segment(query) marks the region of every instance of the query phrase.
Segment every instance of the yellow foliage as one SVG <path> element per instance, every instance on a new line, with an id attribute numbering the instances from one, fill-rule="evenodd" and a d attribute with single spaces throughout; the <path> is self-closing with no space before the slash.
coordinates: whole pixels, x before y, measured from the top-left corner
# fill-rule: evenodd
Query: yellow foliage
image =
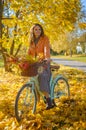
<path id="1" fill-rule="evenodd" d="M 16 75 L 11 74 L 13 73 L 8 73 L 4 71 L 4 70 L 0 68 L 0 130 L 42 130 L 80 130 L 85 130 L 86 128 L 86 79 L 86 75 L 84 72 L 76 70 L 77 69 L 72 69 L 65 67 L 61 66 L 61 68 L 59 71 L 59 73 L 65 74 L 67 77 L 69 81 L 70 87 L 70 95 L 71 93 L 70 99 L 64 97 L 60 99 L 58 99 L 58 103 L 57 107 L 54 108 L 49 110 L 45 110 L 45 105 L 43 101 L 41 99 L 41 101 L 37 106 L 37 110 L 35 114 L 30 113 L 30 114 L 27 115 L 27 120 L 25 117 L 19 124 L 16 120 L 15 117 L 14 108 L 14 104 L 17 92 L 18 92 L 20 88 L 28 79 L 28 78 L 23 77 Z"/>
<path id="2" fill-rule="evenodd" d="M 84 21 L 83 23 L 79 23 L 79 27 L 82 29 L 86 29 L 86 23 Z"/>
<path id="3" fill-rule="evenodd" d="M 43 60 L 43 54 L 41 53 L 35 58 L 32 56 L 28 55 L 22 56 L 18 56 L 20 62 L 27 61 L 30 63 L 32 63 L 39 62 L 42 58 Z"/>
<path id="4" fill-rule="evenodd" d="M 51 42 L 54 46 L 56 52 L 58 49 L 58 52 L 61 51 L 62 47 L 64 42 L 60 37 L 60 33 L 62 37 L 62 33 L 63 34 L 67 31 L 73 31 L 76 20 L 80 11 L 80 0 L 42 0 L 10 0 L 7 2 L 8 1 L 4 1 L 4 5 L 8 8 L 9 6 L 8 12 L 12 14 L 8 16 L 13 19 L 3 19 L 2 22 L 3 26 L 4 24 L 3 33 L 3 38 L 5 35 L 4 41 L 8 38 L 8 40 L 7 41 L 10 39 L 8 37 L 12 37 L 14 39 L 16 46 L 15 44 L 14 50 L 15 53 L 17 46 L 22 43 L 23 44 L 28 46 L 28 36 L 30 28 L 33 24 L 34 23 L 41 23 L 44 29 L 46 34 L 49 36 Z M 3 48 L 4 46 L 10 53 L 10 49 L 9 49 L 11 45 L 10 42 L 6 42 L 5 41 L 3 44 Z M 58 41 L 58 45 L 60 49 L 60 51 L 55 43 L 54 45 L 54 41 L 55 39 L 57 43 Z M 58 40 L 58 38 L 58 36 L 61 40 L 60 44 Z M 60 47 L 60 45 L 62 42 L 62 46 Z M 9 34 L 11 31 L 11 36 Z M 8 47 L 7 44 L 10 44 Z M 12 31 L 15 30 L 17 31 Z M 67 43 L 66 45 L 68 46 Z M 15 36 L 16 34 L 16 38 Z M 10 10 L 12 11 L 9 11 Z M 22 31 L 19 31 L 20 30 Z"/>

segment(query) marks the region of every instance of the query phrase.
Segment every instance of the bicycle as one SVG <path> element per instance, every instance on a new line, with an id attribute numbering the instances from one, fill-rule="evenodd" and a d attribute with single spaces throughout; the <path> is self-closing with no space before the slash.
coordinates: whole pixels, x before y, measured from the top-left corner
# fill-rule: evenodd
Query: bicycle
<path id="1" fill-rule="evenodd" d="M 22 120 L 22 118 L 23 118 L 29 114 L 30 112 L 35 113 L 36 111 L 37 100 L 37 96 L 36 87 L 38 84 L 37 79 L 36 81 L 37 76 L 33 77 L 29 80 L 31 81 L 29 81 L 21 87 L 17 94 L 15 102 L 15 116 L 18 122 Z M 56 104 L 57 104 L 58 100 L 57 102 L 57 99 L 63 96 L 68 96 L 69 98 L 70 94 L 70 90 L 69 87 L 70 89 L 69 85 L 67 77 L 66 79 L 63 75 L 57 75 L 54 79 L 53 75 L 51 75 L 50 84 L 50 88 L 51 92 L 50 95 L 51 99 L 54 99 Z M 53 71 L 57 69 L 57 67 L 53 66 L 51 66 L 51 71 Z M 42 97 L 42 98 L 45 102 L 45 99 L 43 95 L 41 95 L 41 92 L 39 92 Z"/>

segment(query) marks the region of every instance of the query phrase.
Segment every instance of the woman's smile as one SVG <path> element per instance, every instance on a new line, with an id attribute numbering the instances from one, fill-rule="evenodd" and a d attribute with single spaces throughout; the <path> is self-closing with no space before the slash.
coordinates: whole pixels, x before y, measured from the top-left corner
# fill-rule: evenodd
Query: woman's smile
<path id="1" fill-rule="evenodd" d="M 34 34 L 36 38 L 40 36 L 41 34 L 41 28 L 38 26 L 37 25 L 34 29 Z"/>

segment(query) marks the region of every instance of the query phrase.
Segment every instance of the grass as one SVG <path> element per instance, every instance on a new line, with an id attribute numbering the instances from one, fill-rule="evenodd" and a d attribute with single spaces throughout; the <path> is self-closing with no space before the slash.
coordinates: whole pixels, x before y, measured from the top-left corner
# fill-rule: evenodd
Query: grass
<path id="1" fill-rule="evenodd" d="M 51 57 L 57 58 L 61 58 L 69 60 L 79 61 L 82 62 L 86 62 L 86 55 L 73 55 L 72 57 L 70 56 L 58 55 L 57 56 L 53 56 Z"/>

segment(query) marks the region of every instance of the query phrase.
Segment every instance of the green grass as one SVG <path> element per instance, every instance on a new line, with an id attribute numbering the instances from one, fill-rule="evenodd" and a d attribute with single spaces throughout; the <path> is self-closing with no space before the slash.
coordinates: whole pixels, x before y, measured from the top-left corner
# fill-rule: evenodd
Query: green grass
<path id="1" fill-rule="evenodd" d="M 61 58 L 69 60 L 79 61 L 82 62 L 86 62 L 86 55 L 73 55 L 72 57 L 68 56 L 58 55 L 57 56 L 53 56 L 51 57 L 57 58 Z"/>

